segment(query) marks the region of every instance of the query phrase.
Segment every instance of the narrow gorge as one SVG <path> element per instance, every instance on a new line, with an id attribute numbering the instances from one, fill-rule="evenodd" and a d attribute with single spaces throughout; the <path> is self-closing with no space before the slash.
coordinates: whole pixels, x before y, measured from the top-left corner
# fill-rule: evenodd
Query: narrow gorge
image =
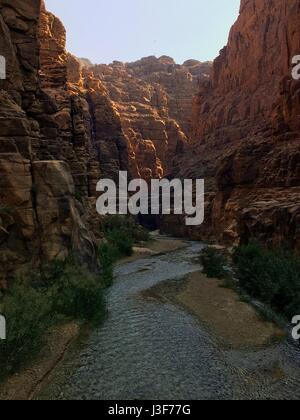
<path id="1" fill-rule="evenodd" d="M 108 220 L 97 213 L 96 202 L 99 195 L 95 188 L 99 180 L 108 179 L 118 182 L 120 171 L 127 171 L 130 179 L 140 178 L 148 183 L 155 179 L 205 180 L 204 224 L 186 227 L 185 215 L 164 215 L 156 217 L 155 227 L 161 231 L 151 236 L 155 246 L 142 239 L 134 252 L 141 253 L 121 262 L 114 270 L 116 283 L 107 291 L 109 318 L 92 335 L 85 344 L 50 381 L 50 385 L 35 394 L 35 398 L 120 398 L 172 398 L 261 399 L 299 397 L 299 352 L 289 340 L 282 342 L 282 335 L 272 322 L 263 321 L 249 304 L 237 300 L 236 295 L 203 277 L 199 256 L 208 243 L 227 257 L 235 247 L 254 243 L 266 252 L 281 248 L 292 253 L 293 289 L 283 286 L 293 303 L 285 302 L 289 316 L 299 298 L 298 256 L 300 249 L 300 78 L 293 77 L 293 58 L 300 55 L 300 0 L 241 0 L 239 17 L 230 30 L 228 42 L 214 62 L 191 59 L 179 64 L 169 56 L 149 56 L 133 62 L 115 61 L 109 64 L 92 63 L 89 58 L 76 57 L 67 51 L 67 34 L 63 22 L 49 11 L 44 0 L 0 0 L 0 55 L 5 58 L 6 77 L 0 77 L 0 301 L 18 279 L 42 272 L 49 263 L 58 264 L 72 258 L 89 273 L 107 275 L 106 268 L 98 256 L 102 251 L 110 269 L 122 255 L 111 257 L 106 254 Z M 230 318 L 239 311 L 258 336 L 247 338 L 238 320 Z M 223 321 L 214 314 L 219 306 L 230 322 L 222 338 Z M 246 350 L 240 343 L 238 337 L 250 345 Z M 229 335 L 236 344 L 225 345 Z M 186 378 L 181 376 L 182 366 L 186 367 Z M 119 235 L 115 233 L 110 242 L 117 242 Z M 272 284 L 269 278 L 265 280 L 270 291 Z M 201 364 L 196 357 L 201 348 Z M 142 234 L 135 223 L 136 235 Z M 149 369 L 152 373 L 147 377 L 143 374 Z M 98 373 L 96 380 L 90 370 Z"/>

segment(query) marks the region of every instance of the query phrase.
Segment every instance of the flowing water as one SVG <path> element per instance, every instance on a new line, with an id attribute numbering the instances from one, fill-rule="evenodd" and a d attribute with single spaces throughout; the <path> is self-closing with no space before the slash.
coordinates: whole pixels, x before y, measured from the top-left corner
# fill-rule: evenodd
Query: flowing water
<path id="1" fill-rule="evenodd" d="M 57 399 L 113 399 L 120 400 L 157 399 L 189 400 L 200 399 L 300 399 L 300 353 L 294 343 L 281 342 L 259 350 L 235 351 L 223 348 L 218 340 L 192 315 L 177 305 L 152 298 L 145 298 L 144 292 L 161 282 L 182 280 L 185 274 L 200 270 L 196 259 L 203 244 L 189 242 L 187 247 L 168 254 L 130 262 L 116 268 L 114 284 L 108 292 L 108 316 L 104 324 L 93 332 L 76 351 L 66 358 L 65 363 L 53 374 L 49 383 L 41 392 L 38 398 Z"/>

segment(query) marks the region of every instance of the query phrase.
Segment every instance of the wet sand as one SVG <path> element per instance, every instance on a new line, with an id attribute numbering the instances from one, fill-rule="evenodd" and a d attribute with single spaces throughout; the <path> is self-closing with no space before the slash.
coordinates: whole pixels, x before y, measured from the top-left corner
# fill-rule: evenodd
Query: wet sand
<path id="1" fill-rule="evenodd" d="M 159 285 L 146 292 L 146 295 L 155 297 L 155 296 L 163 300 L 169 299 L 173 302 L 183 307 L 191 313 L 211 332 L 218 337 L 222 344 L 231 349 L 237 350 L 253 348 L 252 349 L 264 347 L 285 338 L 285 333 L 274 324 L 263 319 L 261 317 L 250 304 L 241 301 L 236 292 L 227 288 L 222 287 L 222 281 L 215 279 L 209 279 L 200 271 L 186 275 L 180 286 L 169 281 Z"/>

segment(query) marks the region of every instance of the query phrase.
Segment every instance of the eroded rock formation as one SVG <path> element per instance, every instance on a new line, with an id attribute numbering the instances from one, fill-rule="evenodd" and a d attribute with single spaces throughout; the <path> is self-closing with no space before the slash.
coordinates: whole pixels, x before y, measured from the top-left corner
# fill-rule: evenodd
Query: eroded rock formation
<path id="1" fill-rule="evenodd" d="M 123 131 L 128 142 L 130 169 L 133 176 L 140 176 L 148 180 L 152 178 L 160 178 L 172 172 L 186 144 L 188 144 L 192 126 L 192 105 L 193 97 L 197 92 L 200 81 L 208 79 L 212 63 L 201 63 L 195 60 L 190 60 L 181 65 L 176 64 L 172 58 L 164 56 L 159 58 L 153 57 L 148 57 L 133 63 L 127 63 L 115 62 L 110 65 L 103 65 L 89 66 L 89 70 L 102 80 L 120 116 Z"/>
<path id="2" fill-rule="evenodd" d="M 239 18 L 231 30 L 228 44 L 221 52 L 219 57 L 214 61 L 211 80 L 202 84 L 194 104 L 194 126 L 193 145 L 187 150 L 181 165 L 180 175 L 205 178 L 207 191 L 207 204 L 206 223 L 198 231 L 193 230 L 192 235 L 197 238 L 216 237 L 221 241 L 231 244 L 254 237 L 266 244 L 278 245 L 285 243 L 300 249 L 300 82 L 292 79 L 292 57 L 300 54 L 300 0 L 242 0 Z M 168 219 L 165 223 L 168 230 L 176 228 L 176 224 Z M 180 226 L 181 235 L 188 231 Z"/>
<path id="3" fill-rule="evenodd" d="M 101 176 L 117 177 L 119 169 L 126 169 L 128 159 L 126 145 L 119 118 L 102 83 L 91 75 L 83 79 L 80 66 L 76 59 L 65 51 L 65 30 L 59 19 L 46 11 L 43 2 L 36 0 L 0 0 L 0 52 L 7 60 L 7 79 L 0 82 L 0 285 L 4 287 L 17 270 L 37 265 L 55 258 L 66 258 L 71 251 L 92 267 L 95 263 L 95 234 L 99 231 L 98 221 L 95 211 L 96 183 Z"/>

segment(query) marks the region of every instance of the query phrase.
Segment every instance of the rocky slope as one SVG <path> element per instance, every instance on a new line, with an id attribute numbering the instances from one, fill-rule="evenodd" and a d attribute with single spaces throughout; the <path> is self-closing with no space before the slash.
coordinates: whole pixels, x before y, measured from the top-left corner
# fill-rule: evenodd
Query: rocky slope
<path id="1" fill-rule="evenodd" d="M 187 150 L 181 165 L 180 177 L 203 177 L 206 181 L 207 192 L 206 213 L 206 223 L 196 231 L 188 232 L 181 223 L 179 231 L 197 238 L 217 237 L 220 241 L 234 243 L 254 237 L 265 243 L 276 245 L 286 243 L 300 249 L 300 82 L 292 79 L 292 57 L 300 54 L 300 0 L 241 0 L 240 17 L 231 30 L 228 43 L 214 63 L 210 81 L 203 83 L 195 100 L 193 114 L 193 145 Z M 165 221 L 165 229 L 174 231 L 179 224 L 169 219 Z"/>
<path id="2" fill-rule="evenodd" d="M 16 270 L 36 266 L 50 259 L 66 257 L 71 250 L 93 267 L 95 263 L 95 233 L 99 232 L 98 221 L 94 209 L 96 183 L 101 176 L 117 177 L 119 169 L 126 169 L 128 160 L 125 137 L 122 132 L 120 120 L 101 82 L 90 75 L 83 80 L 79 63 L 65 51 L 65 29 L 59 20 L 45 9 L 43 2 L 36 0 L 0 0 L 0 51 L 7 61 L 7 79 L 0 82 L 0 285 L 5 286 L 8 280 L 15 275 Z"/>
<path id="3" fill-rule="evenodd" d="M 115 62 L 110 65 L 97 65 L 88 68 L 102 80 L 116 109 L 120 116 L 123 131 L 128 142 L 130 170 L 133 176 L 147 179 L 158 178 L 173 172 L 179 157 L 188 143 L 192 127 L 192 104 L 193 98 L 197 91 L 200 82 L 208 79 L 211 68 L 211 63 L 201 63 L 194 60 L 190 60 L 181 65 L 176 64 L 172 58 L 164 56 L 159 58 L 151 57 L 144 58 L 134 63 L 127 63 Z"/>

